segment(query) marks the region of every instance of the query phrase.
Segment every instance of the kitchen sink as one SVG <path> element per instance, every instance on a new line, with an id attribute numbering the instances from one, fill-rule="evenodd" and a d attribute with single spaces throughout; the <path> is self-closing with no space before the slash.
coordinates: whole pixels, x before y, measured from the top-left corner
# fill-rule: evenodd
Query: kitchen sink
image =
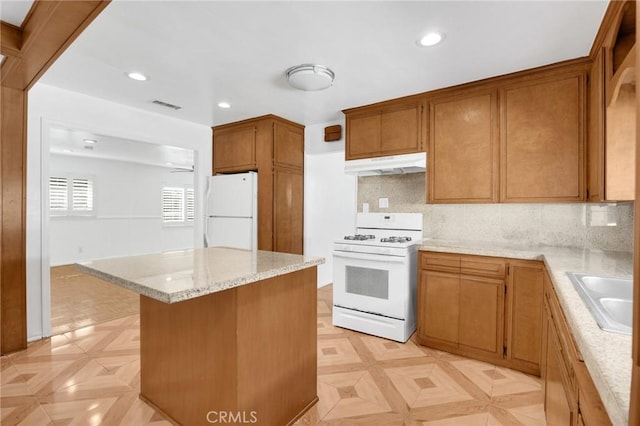
<path id="1" fill-rule="evenodd" d="M 632 331 L 632 314 L 633 282 L 632 278 L 603 276 L 569 272 L 568 275 L 589 310 L 602 330 L 631 335 Z"/>

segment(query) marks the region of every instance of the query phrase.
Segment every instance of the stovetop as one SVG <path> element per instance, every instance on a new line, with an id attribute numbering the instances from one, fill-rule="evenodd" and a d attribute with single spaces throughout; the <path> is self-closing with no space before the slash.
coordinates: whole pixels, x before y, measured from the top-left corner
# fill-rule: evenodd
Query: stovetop
<path id="1" fill-rule="evenodd" d="M 423 241 L 422 222 L 422 214 L 408 213 L 358 213 L 356 223 L 357 227 L 355 234 L 343 236 L 340 240 L 334 240 L 334 249 L 340 251 L 383 253 L 389 252 L 395 255 L 401 255 L 411 248 L 418 245 Z"/>

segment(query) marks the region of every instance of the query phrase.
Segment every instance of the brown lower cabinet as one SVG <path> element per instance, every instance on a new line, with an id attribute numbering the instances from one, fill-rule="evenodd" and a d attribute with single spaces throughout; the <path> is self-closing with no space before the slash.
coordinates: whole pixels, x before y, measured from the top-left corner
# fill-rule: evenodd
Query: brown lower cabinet
<path id="1" fill-rule="evenodd" d="M 549 276 L 542 262 L 492 257 L 421 251 L 419 265 L 417 341 L 423 345 L 536 375 L 543 377 L 547 424 L 556 426 L 607 425 L 611 423 L 570 331 Z"/>
<path id="2" fill-rule="evenodd" d="M 474 256 L 431 252 L 420 252 L 420 275 L 418 289 L 418 339 L 421 344 L 534 374 L 540 375 L 539 363 L 541 342 L 542 296 L 542 263 L 534 261 L 516 261 L 495 257 Z"/>
<path id="3" fill-rule="evenodd" d="M 550 425 L 592 425 L 601 426 L 612 425 L 580 353 L 576 345 L 561 308 L 549 276 L 545 271 L 544 278 L 544 307 L 541 368 L 544 386 L 546 422 Z"/>

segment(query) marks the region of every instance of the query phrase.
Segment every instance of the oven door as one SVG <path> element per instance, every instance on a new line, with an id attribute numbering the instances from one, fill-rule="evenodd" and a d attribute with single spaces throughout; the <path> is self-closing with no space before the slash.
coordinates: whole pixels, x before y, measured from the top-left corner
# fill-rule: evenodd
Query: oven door
<path id="1" fill-rule="evenodd" d="M 334 251 L 333 256 L 334 273 L 333 282 L 333 302 L 335 306 L 381 315 L 402 320 L 405 319 L 406 311 L 405 306 L 409 297 L 409 284 L 410 276 L 408 256 L 403 257 L 361 253 Z"/>

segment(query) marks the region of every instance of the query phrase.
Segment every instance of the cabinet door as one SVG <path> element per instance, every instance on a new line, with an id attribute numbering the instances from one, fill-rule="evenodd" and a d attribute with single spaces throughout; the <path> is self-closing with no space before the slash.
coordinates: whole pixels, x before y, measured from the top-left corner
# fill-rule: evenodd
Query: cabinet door
<path id="1" fill-rule="evenodd" d="M 502 166 L 501 189 L 502 199 L 507 202 L 540 201 L 579 201 L 584 199 L 584 162 L 583 157 L 585 126 L 584 96 L 585 88 L 585 77 L 583 72 L 573 72 L 572 74 L 566 73 L 550 78 L 522 83 L 501 90 L 501 158 Z"/>
<path id="2" fill-rule="evenodd" d="M 303 129 L 275 122 L 274 127 L 274 166 L 279 167 L 290 167 L 299 169 L 303 167 L 304 149 L 304 133 Z"/>
<path id="3" fill-rule="evenodd" d="M 499 158 L 497 92 L 492 92 L 434 100 L 429 103 L 429 150 L 428 161 L 429 185 L 428 196 L 429 202 L 440 203 L 471 202 L 498 202 L 498 181 Z"/>
<path id="4" fill-rule="evenodd" d="M 421 337 L 435 339 L 439 341 L 457 346 L 459 326 L 459 303 L 460 279 L 459 275 L 427 271 L 421 271 L 420 283 L 421 287 L 419 306 L 421 320 L 418 326 Z"/>
<path id="5" fill-rule="evenodd" d="M 541 354 L 543 302 L 543 266 L 537 262 L 511 261 L 509 267 L 509 274 L 507 282 L 507 317 L 506 321 L 507 339 L 507 357 L 519 370 L 528 372 L 536 375 L 540 374 L 540 360 Z"/>
<path id="6" fill-rule="evenodd" d="M 495 279 L 476 277 L 462 276 L 460 280 L 459 301 L 459 341 L 460 349 L 464 351 L 477 352 L 494 355 L 498 358 L 502 356 L 503 346 L 504 300 L 504 281 Z"/>
<path id="7" fill-rule="evenodd" d="M 379 155 L 380 147 L 380 132 L 381 116 L 379 112 L 366 115 L 352 116 L 347 116 L 346 125 L 347 129 L 346 146 L 346 160 L 371 157 Z"/>
<path id="8" fill-rule="evenodd" d="M 588 201 L 598 202 L 604 200 L 604 168 L 605 120 L 605 48 L 601 48 L 598 54 L 594 60 L 590 71 L 589 88 L 589 126 L 587 152 L 587 189 Z"/>
<path id="9" fill-rule="evenodd" d="M 255 126 L 253 124 L 222 129 L 214 131 L 213 138 L 213 172 L 236 171 L 243 171 L 254 170 L 256 166 L 255 148 L 256 132 Z"/>
<path id="10" fill-rule="evenodd" d="M 545 407 L 546 421 L 548 425 L 562 425 L 573 426 L 577 420 L 575 417 L 575 403 L 566 379 L 566 371 L 560 345 L 556 331 L 552 321 L 547 321 L 547 336 L 546 358 L 545 387 Z"/>
<path id="11" fill-rule="evenodd" d="M 274 214 L 274 244 L 273 251 L 279 252 L 299 254 L 303 254 L 303 172 L 290 169 L 274 169 L 274 198 L 273 202 Z"/>
<path id="12" fill-rule="evenodd" d="M 381 114 L 380 121 L 380 155 L 388 155 L 418 152 L 422 150 L 420 126 L 421 105 L 417 104 L 408 106 L 404 106 L 399 109 L 385 111 Z"/>

